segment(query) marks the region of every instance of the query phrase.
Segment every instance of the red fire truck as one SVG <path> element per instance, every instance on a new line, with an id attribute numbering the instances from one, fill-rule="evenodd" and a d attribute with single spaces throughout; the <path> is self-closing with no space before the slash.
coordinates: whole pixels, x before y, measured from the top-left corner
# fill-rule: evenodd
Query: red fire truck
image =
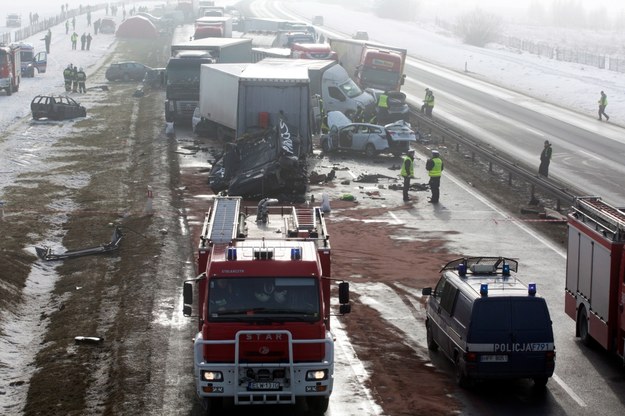
<path id="1" fill-rule="evenodd" d="M 184 315 L 198 314 L 198 331 L 194 340 L 194 371 L 197 393 L 208 413 L 225 405 L 292 404 L 304 400 L 312 412 L 321 415 L 326 411 L 333 387 L 334 355 L 334 339 L 330 330 L 331 248 L 323 215 L 319 208 L 300 209 L 290 206 L 272 206 L 278 200 L 264 199 L 255 207 L 242 207 L 241 197 L 217 197 L 206 216 L 200 239 L 198 258 L 198 278 L 184 283 Z M 338 288 L 341 315 L 350 311 L 348 282 L 340 282 Z M 193 312 L 193 292 L 197 285 L 197 311 Z"/>
<path id="2" fill-rule="evenodd" d="M 9 46 L 0 43 L 0 89 L 4 89 L 9 97 L 14 92 L 18 92 L 21 78 L 21 71 L 20 48 L 18 44 L 10 45 Z"/>
<path id="3" fill-rule="evenodd" d="M 576 321 L 576 333 L 586 345 L 595 341 L 608 351 L 614 352 L 624 359 L 625 327 L 625 283 L 624 279 L 625 263 L 625 209 L 615 208 L 598 197 L 577 197 L 572 211 L 568 216 L 568 248 L 565 299 L 565 312 Z"/>

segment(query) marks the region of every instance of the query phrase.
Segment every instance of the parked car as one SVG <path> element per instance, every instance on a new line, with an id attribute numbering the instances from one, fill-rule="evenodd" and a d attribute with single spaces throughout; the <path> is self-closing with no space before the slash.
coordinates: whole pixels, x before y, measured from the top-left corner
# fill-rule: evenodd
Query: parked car
<path id="1" fill-rule="evenodd" d="M 357 31 L 353 36 L 352 38 L 354 39 L 361 40 L 369 40 L 368 32 L 364 31 Z"/>
<path id="2" fill-rule="evenodd" d="M 37 95 L 31 102 L 31 110 L 33 119 L 38 120 L 44 118 L 51 120 L 63 120 L 86 116 L 86 108 L 71 98 L 67 96 Z"/>
<path id="3" fill-rule="evenodd" d="M 327 115 L 330 132 L 321 137 L 321 145 L 324 152 L 328 152 L 340 150 L 363 152 L 369 157 L 388 152 L 398 156 L 410 150 L 410 143 L 416 142 L 416 136 L 409 123 L 402 120 L 384 126 L 367 123 L 354 123 L 342 113 L 338 111 L 331 111 Z"/>
<path id="4" fill-rule="evenodd" d="M 110 18 L 102 18 L 100 22 L 100 27 L 99 29 L 100 33 L 107 34 L 114 34 L 116 30 L 116 24 L 114 20 Z"/>
<path id="5" fill-rule="evenodd" d="M 6 26 L 9 27 L 20 27 L 21 25 L 21 18 L 19 14 L 8 14 L 6 20 Z"/>
<path id="6" fill-rule="evenodd" d="M 386 110 L 376 106 L 375 123 L 384 125 L 390 123 L 401 120 L 408 122 L 410 115 L 410 109 L 406 102 L 406 96 L 403 92 L 397 91 L 387 91 L 386 94 L 388 97 Z M 372 95 L 377 103 L 380 96 L 384 91 L 372 88 L 368 88 L 364 90 Z M 370 118 L 365 120 L 372 120 Z"/>
<path id="7" fill-rule="evenodd" d="M 151 68 L 141 63 L 131 61 L 112 63 L 107 69 L 105 75 L 106 79 L 110 81 L 115 81 L 119 80 L 126 81 L 142 81 L 144 78 L 147 71 Z"/>

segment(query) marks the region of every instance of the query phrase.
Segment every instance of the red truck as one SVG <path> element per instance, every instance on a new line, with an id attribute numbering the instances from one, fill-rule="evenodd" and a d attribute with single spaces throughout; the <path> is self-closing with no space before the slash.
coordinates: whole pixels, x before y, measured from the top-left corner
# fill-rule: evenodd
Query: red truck
<path id="1" fill-rule="evenodd" d="M 18 44 L 8 45 L 0 44 L 0 89 L 4 89 L 9 97 L 14 92 L 18 92 L 21 78 L 21 69 L 20 48 Z"/>
<path id="2" fill-rule="evenodd" d="M 325 43 L 293 43 L 291 46 L 291 53 L 290 57 L 296 59 L 326 59 L 337 60 L 337 54 L 331 49 L 329 44 Z"/>
<path id="3" fill-rule="evenodd" d="M 208 412 L 230 405 L 295 404 L 296 400 L 306 402 L 311 412 L 320 415 L 326 412 L 333 387 L 334 369 L 334 337 L 330 331 L 331 249 L 323 214 L 318 207 L 301 209 L 290 206 L 272 206 L 277 200 L 265 198 L 255 207 L 243 207 L 241 197 L 217 197 L 206 216 L 200 239 L 198 258 L 198 277 L 184 283 L 184 314 L 189 317 L 193 312 L 193 292 L 197 285 L 197 301 L 198 331 L 194 340 L 194 371 L 197 394 Z M 341 282 L 338 286 L 340 314 L 350 312 L 348 282 Z"/>
<path id="4" fill-rule="evenodd" d="M 383 91 L 399 91 L 405 80 L 404 68 L 408 50 L 363 40 L 336 38 L 329 38 L 328 41 L 332 50 L 336 52 L 339 62 L 348 72 L 362 89 L 371 88 Z"/>
<path id="5" fill-rule="evenodd" d="M 572 211 L 568 216 L 568 242 L 565 299 L 565 313 L 576 321 L 576 334 L 585 345 L 595 341 L 608 351 L 613 352 L 624 359 L 625 327 L 625 208 L 616 208 L 605 202 L 600 197 L 590 196 L 576 198 Z"/>

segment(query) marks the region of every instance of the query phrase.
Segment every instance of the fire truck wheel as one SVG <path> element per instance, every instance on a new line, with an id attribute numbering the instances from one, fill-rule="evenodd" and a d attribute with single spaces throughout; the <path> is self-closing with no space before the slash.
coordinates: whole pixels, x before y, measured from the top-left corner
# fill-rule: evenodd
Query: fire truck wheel
<path id="1" fill-rule="evenodd" d="M 203 414 L 206 416 L 210 416 L 217 415 L 221 409 L 221 401 L 217 399 L 210 399 L 206 398 L 205 400 L 204 398 L 202 405 L 204 412 Z"/>
<path id="2" fill-rule="evenodd" d="M 586 311 L 583 305 L 580 309 L 578 317 L 578 331 L 581 342 L 585 345 L 589 346 L 591 343 L 591 338 L 589 334 L 588 327 L 588 320 Z"/>
<path id="3" fill-rule="evenodd" d="M 329 404 L 329 397 L 308 397 L 306 401 L 309 409 L 312 414 L 317 415 L 323 415 L 327 411 Z"/>
<path id="4" fill-rule="evenodd" d="M 428 321 L 426 324 L 426 334 L 427 346 L 430 351 L 434 351 L 434 352 L 438 350 L 438 346 L 434 340 L 431 328 L 431 325 Z"/>

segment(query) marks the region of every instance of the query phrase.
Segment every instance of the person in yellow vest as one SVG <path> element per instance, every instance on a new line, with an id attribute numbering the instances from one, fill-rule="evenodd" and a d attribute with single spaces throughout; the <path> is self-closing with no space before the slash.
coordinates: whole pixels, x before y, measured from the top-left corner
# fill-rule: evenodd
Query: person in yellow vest
<path id="1" fill-rule="evenodd" d="M 410 150 L 403 159 L 401 168 L 400 173 L 404 180 L 403 185 L 403 201 L 409 201 L 410 199 L 408 193 L 410 186 L 410 182 L 412 177 L 414 177 L 414 150 Z"/>
<path id="2" fill-rule="evenodd" d="M 428 202 L 433 203 L 438 203 L 440 195 L 440 181 L 444 167 L 444 165 L 438 150 L 432 150 L 432 157 L 428 159 L 425 166 L 429 176 L 430 177 L 429 184 L 432 195 Z"/>
<path id="3" fill-rule="evenodd" d="M 378 98 L 376 115 L 377 119 L 376 122 L 380 124 L 384 124 L 388 117 L 388 96 L 387 92 L 383 92 L 385 93 L 380 94 Z"/>
<path id="4" fill-rule="evenodd" d="M 601 91 L 601 95 L 599 101 L 598 100 L 599 108 L 598 112 L 599 120 L 602 120 L 602 116 L 605 116 L 607 122 L 608 120 L 609 122 L 609 117 L 605 112 L 605 108 L 606 108 L 608 104 L 607 95 L 603 92 L 605 91 Z"/>
<path id="5" fill-rule="evenodd" d="M 426 112 L 425 113 L 426 116 L 431 117 L 432 115 L 433 110 L 435 102 L 435 99 L 432 91 L 428 88 L 426 88 L 426 94 L 424 99 L 423 102 L 422 108 L 422 112 Z"/>

